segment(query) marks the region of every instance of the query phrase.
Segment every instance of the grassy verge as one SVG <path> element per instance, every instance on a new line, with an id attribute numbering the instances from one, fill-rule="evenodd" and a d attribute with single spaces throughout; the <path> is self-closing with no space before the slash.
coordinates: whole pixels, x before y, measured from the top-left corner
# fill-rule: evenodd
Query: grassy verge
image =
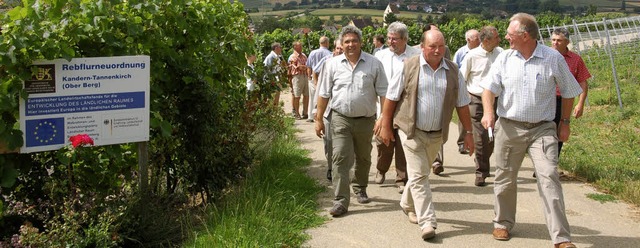
<path id="1" fill-rule="evenodd" d="M 572 135 L 569 141 L 564 145 L 560 161 L 560 167 L 573 173 L 579 177 L 585 179 L 607 193 L 614 195 L 617 199 L 621 199 L 640 206 L 640 85 L 638 81 L 640 73 L 637 69 L 640 64 L 640 59 L 635 51 L 635 46 L 620 46 L 613 49 L 622 49 L 617 53 L 616 64 L 620 87 L 621 97 L 624 107 L 620 110 L 610 63 L 607 57 L 597 59 L 598 55 L 591 51 L 583 55 L 595 58 L 590 61 L 585 61 L 594 78 L 588 82 L 590 86 L 588 97 L 590 106 L 585 109 L 584 116 L 573 121 L 571 127 Z"/>
<path id="2" fill-rule="evenodd" d="M 294 136 L 294 131 L 290 129 L 274 141 L 252 173 L 244 182 L 233 189 L 223 201 L 215 206 L 210 206 L 204 215 L 204 227 L 199 229 L 184 246 L 189 247 L 300 247 L 308 237 L 303 230 L 323 223 L 324 219 L 316 214 L 317 210 L 316 197 L 324 189 L 305 173 L 304 167 L 310 163 L 310 159 L 306 156 L 307 152 L 301 149 Z"/>

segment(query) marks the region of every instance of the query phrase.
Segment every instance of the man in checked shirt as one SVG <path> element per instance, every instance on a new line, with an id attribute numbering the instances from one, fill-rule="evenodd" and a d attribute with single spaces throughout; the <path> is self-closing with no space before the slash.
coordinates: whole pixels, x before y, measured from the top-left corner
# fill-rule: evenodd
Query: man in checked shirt
<path id="1" fill-rule="evenodd" d="M 509 42 L 511 48 L 501 53 L 493 64 L 487 78 L 480 83 L 484 90 L 482 96 L 484 115 L 481 122 L 485 128 L 493 127 L 495 131 L 495 151 L 496 166 L 494 192 L 496 201 L 494 208 L 495 215 L 493 235 L 494 239 L 506 241 L 510 239 L 509 233 L 515 224 L 517 200 L 517 178 L 525 153 L 529 153 L 534 165 L 539 193 L 542 199 L 547 229 L 556 248 L 576 248 L 571 242 L 570 228 L 565 212 L 564 198 L 557 168 L 558 160 L 558 141 L 565 141 L 569 138 L 571 109 L 575 97 L 582 93 L 582 89 L 570 72 L 561 54 L 551 48 L 537 43 L 538 35 L 538 24 L 533 16 L 520 12 L 512 17 L 505 37 Z M 558 126 L 553 122 L 556 104 L 555 94 L 556 86 L 559 88 L 562 98 L 561 122 Z M 496 114 L 499 118 L 495 120 L 493 105 L 498 95 Z"/>

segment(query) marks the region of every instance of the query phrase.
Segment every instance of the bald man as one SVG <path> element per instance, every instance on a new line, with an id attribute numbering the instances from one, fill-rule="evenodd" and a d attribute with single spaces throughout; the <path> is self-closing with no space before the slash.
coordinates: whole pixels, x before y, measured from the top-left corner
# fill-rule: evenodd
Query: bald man
<path id="1" fill-rule="evenodd" d="M 440 149 L 442 144 L 447 141 L 449 123 L 452 117 L 454 106 L 465 129 L 465 146 L 472 154 L 474 150 L 471 121 L 468 105 L 470 101 L 464 80 L 455 63 L 444 58 L 445 46 L 443 34 L 438 30 L 428 30 L 423 35 L 421 45 L 422 53 L 405 60 L 403 75 L 396 81 L 390 82 L 385 101 L 379 128 L 376 126 L 375 132 L 384 143 L 388 144 L 394 140 L 393 129 L 400 128 L 399 136 L 406 156 L 408 182 L 402 195 L 400 205 L 412 223 L 417 223 L 421 229 L 421 238 L 426 240 L 434 237 L 437 224 L 430 186 L 428 179 L 431 163 Z"/>

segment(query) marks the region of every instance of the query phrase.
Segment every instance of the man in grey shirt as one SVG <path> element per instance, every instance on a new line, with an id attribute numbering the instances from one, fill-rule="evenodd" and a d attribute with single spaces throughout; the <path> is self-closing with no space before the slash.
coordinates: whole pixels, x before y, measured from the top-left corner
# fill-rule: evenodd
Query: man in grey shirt
<path id="1" fill-rule="evenodd" d="M 334 205 L 330 212 L 332 216 L 337 217 L 347 213 L 350 201 L 349 178 L 349 172 L 355 161 L 355 177 L 353 189 L 359 203 L 370 203 L 366 190 L 371 163 L 372 138 L 376 112 L 376 102 L 379 97 L 384 98 L 388 84 L 382 63 L 373 56 L 361 50 L 362 34 L 360 30 L 353 26 L 345 26 L 340 35 L 344 53 L 325 62 L 323 74 L 320 79 L 319 96 L 317 100 L 316 129 L 317 136 L 322 137 L 325 131 L 323 119 L 326 110 L 330 116 L 330 126 L 332 138 L 333 164 Z"/>

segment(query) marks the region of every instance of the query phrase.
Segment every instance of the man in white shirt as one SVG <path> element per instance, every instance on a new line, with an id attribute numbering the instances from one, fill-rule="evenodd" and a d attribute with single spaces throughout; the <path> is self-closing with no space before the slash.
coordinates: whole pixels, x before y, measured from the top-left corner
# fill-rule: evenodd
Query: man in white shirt
<path id="1" fill-rule="evenodd" d="M 465 80 L 471 101 L 469 105 L 473 127 L 475 146 L 476 150 L 475 157 L 476 172 L 474 185 L 479 186 L 485 186 L 485 178 L 489 176 L 490 170 L 490 157 L 493 152 L 493 142 L 490 140 L 488 131 L 483 127 L 481 122 L 483 115 L 482 95 L 483 89 L 480 84 L 488 75 L 492 64 L 503 49 L 498 46 L 501 40 L 496 28 L 491 26 L 486 26 L 480 30 L 479 35 L 481 42 L 480 46 L 469 51 L 461 64 L 460 70 Z"/>
<path id="2" fill-rule="evenodd" d="M 517 13 L 511 18 L 505 38 L 509 41 L 511 49 L 503 51 L 492 65 L 487 79 L 480 83 L 484 89 L 482 97 L 484 115 L 481 122 L 485 128 L 495 128 L 495 153 L 496 165 L 494 191 L 496 202 L 494 207 L 493 234 L 494 239 L 506 241 L 510 239 L 509 233 L 516 223 L 517 193 L 518 173 L 526 153 L 530 154 L 537 177 L 537 184 L 544 210 L 544 215 L 549 234 L 556 248 L 576 248 L 571 242 L 570 227 L 566 216 L 563 193 L 558 171 L 558 141 L 567 141 L 570 134 L 570 120 L 574 98 L 582 93 L 582 89 L 571 73 L 562 55 L 553 49 L 537 42 L 539 27 L 534 16 L 524 13 Z M 556 86 L 559 88 L 563 102 L 559 127 L 554 123 L 556 99 Z M 492 109 L 497 96 L 497 111 Z"/>
<path id="3" fill-rule="evenodd" d="M 280 43 L 274 42 L 271 46 L 272 50 L 265 58 L 263 62 L 269 80 L 274 80 L 270 83 L 275 86 L 274 101 L 274 105 L 279 106 L 279 101 L 280 95 L 282 88 L 282 80 L 285 80 L 287 64 L 286 63 L 282 56 L 282 47 Z"/>
<path id="4" fill-rule="evenodd" d="M 409 39 L 407 26 L 400 22 L 394 22 L 387 27 L 387 36 L 388 48 L 382 50 L 375 54 L 375 57 L 382 62 L 388 82 L 393 82 L 398 81 L 401 77 L 405 60 L 413 56 L 420 54 L 420 50 L 407 45 Z M 374 182 L 378 184 L 384 183 L 385 179 L 385 174 L 389 169 L 395 152 L 395 161 L 396 175 L 395 182 L 398 188 L 398 193 L 403 193 L 405 185 L 407 181 L 406 168 L 406 162 L 401 142 L 398 136 L 398 129 L 394 129 L 395 142 L 391 142 L 389 146 L 383 144 L 379 138 L 376 138 L 376 144 L 378 152 L 377 163 L 377 171 Z"/>

